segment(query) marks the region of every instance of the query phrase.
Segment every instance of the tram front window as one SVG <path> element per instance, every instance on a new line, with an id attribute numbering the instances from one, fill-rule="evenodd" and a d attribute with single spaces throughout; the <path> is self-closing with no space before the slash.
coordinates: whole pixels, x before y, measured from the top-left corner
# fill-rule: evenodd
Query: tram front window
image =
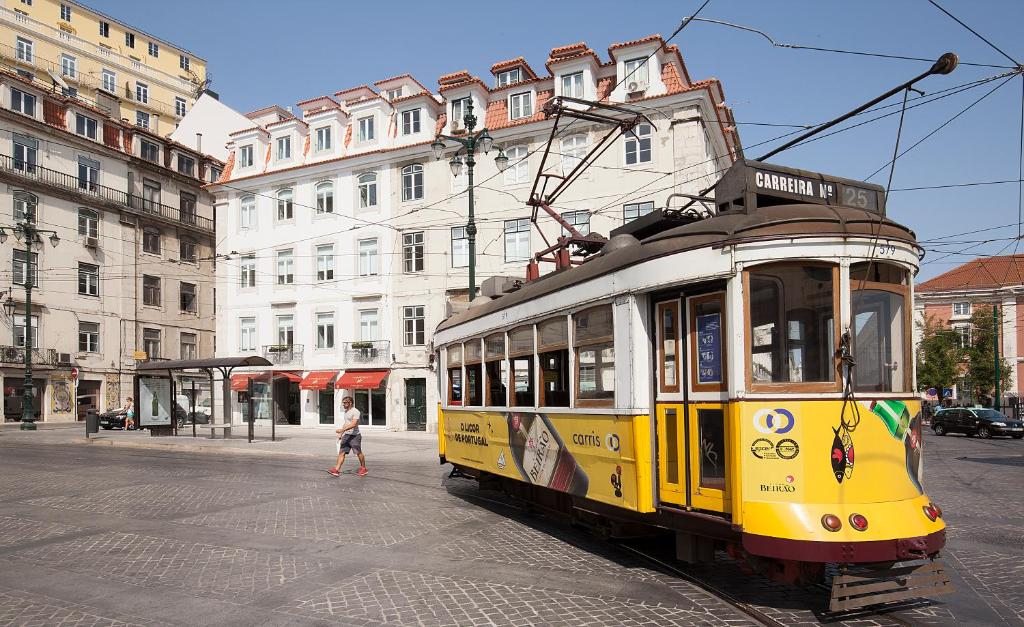
<path id="1" fill-rule="evenodd" d="M 907 347 L 905 343 L 907 328 L 907 313 L 906 304 L 909 297 L 908 279 L 906 271 L 890 264 L 865 262 L 851 266 L 852 311 L 853 315 L 852 348 L 856 364 L 853 374 L 855 390 L 871 392 L 903 392 L 909 389 Z"/>
<path id="2" fill-rule="evenodd" d="M 749 293 L 751 368 L 751 383 L 786 383 L 831 382 L 835 380 L 834 360 L 835 340 L 835 267 L 821 264 L 774 264 L 749 270 Z"/>

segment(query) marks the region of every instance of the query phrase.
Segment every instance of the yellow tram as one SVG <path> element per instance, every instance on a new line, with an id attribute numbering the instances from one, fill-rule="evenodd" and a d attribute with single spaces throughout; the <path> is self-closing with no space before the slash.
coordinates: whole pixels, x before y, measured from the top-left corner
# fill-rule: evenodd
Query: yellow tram
<path id="1" fill-rule="evenodd" d="M 440 367 L 439 449 L 442 462 L 540 503 L 616 529 L 638 524 L 676 531 L 678 558 L 708 560 L 719 547 L 777 579 L 801 583 L 821 579 L 828 563 L 839 566 L 833 589 L 833 609 L 944 591 L 949 582 L 935 558 L 946 541 L 942 513 L 923 491 L 920 403 L 914 392 L 912 349 L 913 278 L 922 252 L 910 230 L 886 218 L 884 190 L 876 185 L 740 159 L 717 185 L 715 215 L 701 218 L 660 210 L 619 228 L 600 252 L 576 267 L 551 273 L 445 320 L 435 335 Z M 846 575 L 855 566 L 872 566 L 871 575 Z M 860 594 L 851 586 L 872 581 Z"/>

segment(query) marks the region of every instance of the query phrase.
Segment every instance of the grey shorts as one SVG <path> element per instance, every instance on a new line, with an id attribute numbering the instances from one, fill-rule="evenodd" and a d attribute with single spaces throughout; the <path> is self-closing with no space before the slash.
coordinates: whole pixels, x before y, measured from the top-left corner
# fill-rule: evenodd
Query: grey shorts
<path id="1" fill-rule="evenodd" d="M 356 453 L 361 453 L 361 433 L 354 434 L 346 433 L 340 438 L 338 446 L 339 448 L 339 452 L 348 453 L 352 451 Z"/>

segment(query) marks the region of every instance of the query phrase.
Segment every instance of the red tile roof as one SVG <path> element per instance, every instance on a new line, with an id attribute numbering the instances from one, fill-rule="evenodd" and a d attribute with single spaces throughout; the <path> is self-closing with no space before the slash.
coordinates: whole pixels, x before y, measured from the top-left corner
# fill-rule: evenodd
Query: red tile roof
<path id="1" fill-rule="evenodd" d="M 536 79 L 537 75 L 522 56 L 496 63 L 490 69 L 492 74 L 496 76 L 500 72 L 518 67 L 522 69 L 528 79 Z"/>
<path id="2" fill-rule="evenodd" d="M 304 108 L 304 105 L 310 105 L 308 104 L 318 103 L 325 107 L 334 108 L 340 108 L 340 105 L 332 98 L 326 95 L 322 95 L 301 101 L 296 104 L 300 108 Z"/>
<path id="3" fill-rule="evenodd" d="M 978 258 L 970 261 L 916 286 L 916 291 L 920 293 L 930 293 L 948 291 L 976 289 L 989 289 L 1010 286 L 1024 285 L 1024 255 L 1008 255 L 1004 256 Z"/>
<path id="4" fill-rule="evenodd" d="M 420 87 L 423 92 L 430 92 L 427 88 L 409 73 L 405 73 L 374 82 L 374 86 L 381 87 L 389 83 L 396 81 L 400 79 L 407 78 Z"/>
<path id="5" fill-rule="evenodd" d="M 229 152 L 227 160 L 221 173 L 221 175 L 215 183 L 227 182 L 231 180 L 231 176 L 235 163 L 235 151 L 233 150 Z"/>
<path id="6" fill-rule="evenodd" d="M 612 44 L 608 49 L 609 56 L 613 59 L 615 58 L 615 51 L 624 48 L 631 47 L 656 41 L 660 42 L 661 46 L 664 46 L 664 42 L 660 34 L 653 34 L 642 38 L 624 42 Z"/>
<path id="7" fill-rule="evenodd" d="M 485 126 L 490 130 L 494 130 L 522 125 L 528 123 L 541 121 L 545 119 L 543 108 L 547 102 L 553 95 L 553 90 L 549 89 L 538 91 L 533 116 L 512 120 L 508 119 L 507 99 L 494 100 L 487 104 L 485 119 Z"/>

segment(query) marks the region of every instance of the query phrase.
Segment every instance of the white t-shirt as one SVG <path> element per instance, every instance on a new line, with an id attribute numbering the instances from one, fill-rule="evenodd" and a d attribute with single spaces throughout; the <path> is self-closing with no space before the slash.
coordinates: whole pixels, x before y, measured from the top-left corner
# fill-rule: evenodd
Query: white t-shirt
<path id="1" fill-rule="evenodd" d="M 346 432 L 355 435 L 360 433 L 358 424 L 361 414 L 359 410 L 353 406 L 353 407 L 346 411 L 343 416 L 343 427 L 354 420 L 356 422 L 356 426 L 352 429 Z"/>

